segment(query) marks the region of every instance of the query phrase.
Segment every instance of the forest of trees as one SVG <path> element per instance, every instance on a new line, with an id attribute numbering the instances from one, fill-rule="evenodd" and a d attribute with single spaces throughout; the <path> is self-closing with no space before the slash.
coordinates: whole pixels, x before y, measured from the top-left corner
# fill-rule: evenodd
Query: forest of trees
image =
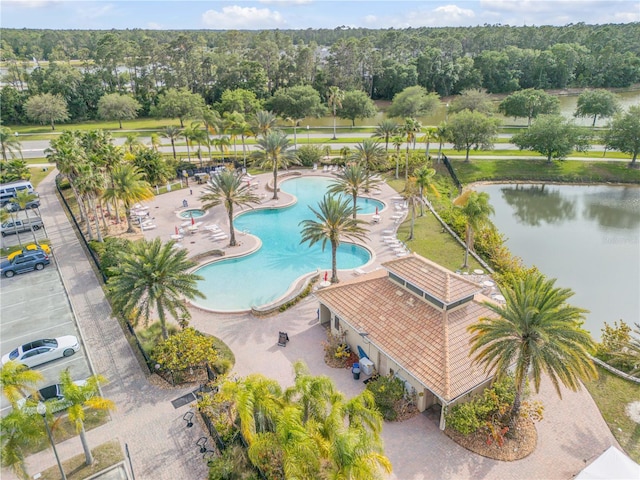
<path id="1" fill-rule="evenodd" d="M 508 93 L 524 89 L 558 89 L 570 87 L 612 88 L 629 86 L 640 81 L 640 23 L 597 25 L 579 24 L 560 27 L 545 26 L 515 27 L 496 25 L 472 27 L 390 29 L 374 30 L 352 28 L 254 31 L 170 31 L 146 30 L 102 31 L 2 29 L 1 55 L 5 72 L 0 104 L 3 123 L 16 124 L 27 122 L 25 104 L 31 96 L 46 94 L 58 95 L 66 101 L 69 121 L 79 121 L 99 118 L 99 101 L 104 95 L 118 93 L 132 96 L 139 105 L 138 116 L 152 116 L 160 95 L 170 88 L 185 89 L 200 96 L 208 106 L 220 104 L 224 92 L 242 89 L 252 92 L 258 100 L 266 102 L 280 89 L 301 86 L 312 86 L 326 103 L 331 86 L 347 91 L 362 91 L 372 99 L 390 100 L 406 87 L 418 85 L 441 96 L 453 95 L 472 88 L 481 88 L 490 93 Z M 36 64 L 42 61 L 50 62 L 45 69 Z"/>

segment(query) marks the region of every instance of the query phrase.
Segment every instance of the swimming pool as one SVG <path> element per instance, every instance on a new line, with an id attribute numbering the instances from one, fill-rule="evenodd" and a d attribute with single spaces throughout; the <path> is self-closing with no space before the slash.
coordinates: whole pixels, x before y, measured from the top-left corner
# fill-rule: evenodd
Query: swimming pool
<path id="1" fill-rule="evenodd" d="M 203 217 L 206 213 L 204 210 L 200 209 L 189 209 L 179 213 L 179 216 L 184 219 L 194 218 L 198 218 Z"/>
<path id="2" fill-rule="evenodd" d="M 262 247 L 248 256 L 214 262 L 200 268 L 195 272 L 205 278 L 198 283 L 198 288 L 207 297 L 196 301 L 197 306 L 216 311 L 240 311 L 268 304 L 282 297 L 298 278 L 317 269 L 331 271 L 331 249 L 328 243 L 324 253 L 318 243 L 310 248 L 308 243 L 300 244 L 301 234 L 300 220 L 315 218 L 308 205 L 317 206 L 333 179 L 322 177 L 303 177 L 284 181 L 280 186 L 282 190 L 297 197 L 297 204 L 285 208 L 256 210 L 242 214 L 235 219 L 234 224 L 237 232 L 247 231 L 261 239 Z M 341 243 L 338 249 L 337 264 L 339 269 L 353 269 L 363 265 L 370 260 L 369 250 L 350 243 Z M 384 203 L 374 199 L 358 198 L 359 213 L 372 214 L 377 209 L 382 210 Z M 241 234 L 236 239 L 243 240 Z"/>

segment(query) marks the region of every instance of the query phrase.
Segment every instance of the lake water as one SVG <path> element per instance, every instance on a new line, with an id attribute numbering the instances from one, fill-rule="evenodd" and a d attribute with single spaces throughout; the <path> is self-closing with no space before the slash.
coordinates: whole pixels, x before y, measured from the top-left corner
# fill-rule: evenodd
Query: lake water
<path id="1" fill-rule="evenodd" d="M 599 340 L 605 321 L 611 324 L 616 320 L 622 319 L 631 326 L 640 320 L 640 187 L 632 186 L 516 185 L 476 185 L 475 190 L 488 193 L 495 210 L 493 221 L 497 227 L 507 238 L 507 246 L 514 255 L 521 257 L 526 265 L 536 265 L 546 276 L 557 279 L 556 287 L 571 288 L 575 293 L 568 303 L 590 310 L 584 326 Z"/>

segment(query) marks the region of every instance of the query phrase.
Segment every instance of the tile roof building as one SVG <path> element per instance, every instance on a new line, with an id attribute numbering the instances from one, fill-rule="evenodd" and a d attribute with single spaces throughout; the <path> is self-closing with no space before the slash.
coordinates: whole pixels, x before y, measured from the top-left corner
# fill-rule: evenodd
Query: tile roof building
<path id="1" fill-rule="evenodd" d="M 481 368 L 471 364 L 468 327 L 482 317 L 496 316 L 482 304 L 489 299 L 481 294 L 481 286 L 422 257 L 415 254 L 385 263 L 383 268 L 350 281 L 331 286 L 315 292 L 320 304 L 320 319 L 322 323 L 330 322 L 332 333 L 345 334 L 345 340 L 354 351 L 359 346 L 374 364 L 378 373 L 384 375 L 393 373 L 404 381 L 408 390 L 416 389 L 418 409 L 422 411 L 434 405 L 444 407 L 454 404 L 489 384 L 491 379 Z M 439 425 L 444 428 L 443 417 Z"/>

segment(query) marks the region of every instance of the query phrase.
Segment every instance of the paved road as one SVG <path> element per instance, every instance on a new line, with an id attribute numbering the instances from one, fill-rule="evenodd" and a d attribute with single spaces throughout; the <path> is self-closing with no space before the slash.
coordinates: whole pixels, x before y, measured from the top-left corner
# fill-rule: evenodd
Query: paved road
<path id="1" fill-rule="evenodd" d="M 49 140 L 22 140 L 22 154 L 25 159 L 40 158 L 46 157 L 44 152 L 49 146 Z M 493 148 L 497 151 L 506 150 L 518 150 L 517 146 L 510 143 L 496 143 Z M 337 138 L 352 138 L 355 136 L 362 136 L 367 135 L 362 133 L 338 133 Z M 334 148 L 345 146 L 354 149 L 357 143 L 348 142 L 344 143 L 331 143 Z M 297 144 L 299 147 L 307 144 L 307 135 L 298 134 Z M 308 136 L 315 139 L 322 138 L 329 140 L 328 134 L 313 133 Z M 430 147 L 430 155 L 436 155 L 439 146 L 437 142 L 433 142 Z M 172 149 L 170 145 L 165 145 L 159 148 L 162 153 L 168 154 L 172 153 Z M 604 145 L 592 145 L 591 152 L 604 152 Z M 146 136 L 139 136 L 138 141 L 144 144 L 150 144 L 150 137 Z M 187 153 L 187 147 L 184 145 L 180 146 L 176 146 L 176 151 L 180 153 Z M 122 138 L 114 138 L 114 144 L 119 145 L 123 145 L 126 139 Z M 238 140 L 237 145 L 238 156 L 242 158 L 242 144 Z M 190 149 L 192 157 L 195 161 L 197 160 L 196 149 L 192 147 Z M 611 159 L 607 158 L 603 159 L 597 154 L 594 159 L 613 161 L 620 161 L 621 159 Z M 422 150 L 426 149 L 424 143 L 418 143 L 415 149 Z M 255 143 L 251 145 L 246 145 L 247 151 L 252 151 L 256 149 Z M 203 147 L 202 152 L 203 158 L 207 157 L 208 150 Z M 447 149 L 454 148 L 451 144 L 447 143 L 442 146 Z M 231 154 L 234 152 L 233 145 L 228 149 Z M 503 134 L 502 138 L 510 138 L 509 134 Z M 402 152 L 406 147 L 405 143 L 401 148 Z M 292 145 L 294 136 L 290 135 Z M 461 155 L 450 156 L 455 159 Z"/>

